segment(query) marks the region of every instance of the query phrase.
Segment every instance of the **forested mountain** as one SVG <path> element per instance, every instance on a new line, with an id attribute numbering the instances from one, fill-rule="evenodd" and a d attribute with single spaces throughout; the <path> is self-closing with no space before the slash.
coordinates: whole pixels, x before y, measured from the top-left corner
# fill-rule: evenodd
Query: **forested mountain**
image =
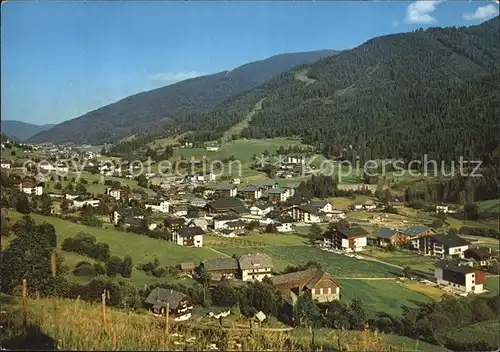
<path id="1" fill-rule="evenodd" d="M 130 96 L 117 102 L 92 111 L 82 116 L 57 125 L 53 128 L 31 138 L 30 142 L 41 142 L 48 141 L 56 143 L 66 142 L 98 144 L 113 141 L 136 133 L 158 129 L 166 122 L 175 117 L 181 120 L 187 113 L 199 113 L 215 106 L 231 96 L 251 89 L 265 82 L 274 76 L 287 71 L 298 65 L 307 64 L 337 53 L 331 50 L 283 54 L 241 66 L 233 70 L 186 80 L 171 85 Z"/>
<path id="2" fill-rule="evenodd" d="M 2 132 L 14 139 L 21 141 L 24 141 L 38 133 L 49 129 L 53 127 L 53 124 L 39 125 L 32 124 L 19 121 L 11 120 L 7 120 L 5 121 L 1 121 L 1 128 Z"/>
<path id="3" fill-rule="evenodd" d="M 193 131 L 196 139 L 216 139 L 233 124 L 241 120 L 257 101 L 267 96 L 262 111 L 255 115 L 248 126 L 242 133 L 243 137 L 257 138 L 283 136 L 301 136 L 305 142 L 322 147 L 326 156 L 338 156 L 351 146 L 358 154 L 367 158 L 388 157 L 403 157 L 409 159 L 427 153 L 431 159 L 456 160 L 460 157 L 489 157 L 499 145 L 499 95 L 500 50 L 499 17 L 476 26 L 456 28 L 436 28 L 375 38 L 354 49 L 287 72 L 250 91 L 231 98 L 208 113 L 178 121 L 169 128 L 170 133 Z M 306 71 L 310 82 L 297 79 L 298 74 Z"/>

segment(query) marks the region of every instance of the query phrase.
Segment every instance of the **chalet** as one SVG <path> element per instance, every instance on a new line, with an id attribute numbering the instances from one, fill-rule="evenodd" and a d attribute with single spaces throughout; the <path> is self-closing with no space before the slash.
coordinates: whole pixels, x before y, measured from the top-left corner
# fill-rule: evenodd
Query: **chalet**
<path id="1" fill-rule="evenodd" d="M 279 292 L 284 295 L 292 294 L 292 297 L 297 297 L 307 292 L 311 294 L 312 299 L 322 303 L 336 300 L 340 300 L 340 285 L 335 281 L 331 275 L 321 270 L 315 268 L 271 277 L 270 279 Z"/>
<path id="2" fill-rule="evenodd" d="M 401 233 L 398 229 L 392 229 L 385 227 L 381 227 L 374 233 L 372 237 L 374 238 L 377 245 L 381 247 L 385 247 L 390 244 L 396 246 L 400 246 L 405 244 L 409 241 L 410 237 L 409 235 Z"/>
<path id="3" fill-rule="evenodd" d="M 433 235 L 438 233 L 433 229 L 429 227 L 420 225 L 414 225 L 405 229 L 401 229 L 400 232 L 403 234 L 410 236 L 411 240 L 411 244 L 413 248 L 419 250 L 420 244 L 426 241 L 419 240 L 427 236 Z"/>
<path id="4" fill-rule="evenodd" d="M 464 258 L 464 253 L 469 247 L 470 242 L 454 234 L 437 234 L 430 236 L 425 236 L 418 239 L 418 251 L 429 256 L 435 256 L 447 259 Z"/>
<path id="5" fill-rule="evenodd" d="M 188 206 L 185 204 L 176 204 L 171 207 L 171 210 L 173 215 L 178 217 L 185 216 L 188 214 Z"/>
<path id="6" fill-rule="evenodd" d="M 181 228 L 186 227 L 186 220 L 183 218 L 167 218 L 165 219 L 164 220 L 164 225 L 165 229 L 171 232 Z"/>
<path id="7" fill-rule="evenodd" d="M 311 201 L 307 204 L 310 206 L 316 208 L 317 211 L 320 212 L 329 213 L 333 211 L 333 208 L 330 202 L 326 201 Z"/>
<path id="8" fill-rule="evenodd" d="M 145 208 L 148 209 L 152 209 L 152 211 L 157 212 L 168 213 L 169 211 L 170 204 L 167 200 L 157 199 L 149 199 L 145 204 Z"/>
<path id="9" fill-rule="evenodd" d="M 272 188 L 274 189 L 270 189 L 268 192 L 269 201 L 274 202 L 283 202 L 287 200 L 287 193 L 284 189 L 278 188 Z"/>
<path id="10" fill-rule="evenodd" d="M 73 200 L 72 205 L 73 208 L 81 208 L 85 206 L 98 207 L 100 203 L 100 200 L 92 197 L 90 197 L 81 196 Z"/>
<path id="11" fill-rule="evenodd" d="M 241 276 L 243 281 L 262 281 L 264 277 L 271 277 L 273 266 L 272 259 L 268 256 L 264 254 L 258 253 L 253 254 L 249 254 L 241 256 L 238 261 L 241 272 Z"/>
<path id="12" fill-rule="evenodd" d="M 250 213 L 253 215 L 257 216 L 261 216 L 261 217 L 266 215 L 271 211 L 273 210 L 274 206 L 270 203 L 265 203 L 261 204 L 256 204 L 251 207 L 250 208 Z"/>
<path id="13" fill-rule="evenodd" d="M 254 201 L 259 199 L 262 197 L 263 193 L 261 188 L 257 186 L 248 186 L 243 189 L 244 199 L 247 201 Z"/>
<path id="14" fill-rule="evenodd" d="M 482 267 L 486 267 L 489 266 L 491 259 L 492 256 L 490 247 L 474 247 L 467 249 L 464 253 L 464 257 L 467 259 L 473 259 L 477 264 L 478 265 Z"/>
<path id="15" fill-rule="evenodd" d="M 213 224 L 214 230 L 216 230 L 223 229 L 227 227 L 226 224 L 230 222 L 235 221 L 240 219 L 240 216 L 234 213 L 230 213 L 226 214 L 222 214 L 217 216 L 213 218 L 214 222 Z"/>
<path id="16" fill-rule="evenodd" d="M 245 222 L 241 220 L 237 220 L 235 221 L 231 221 L 226 223 L 225 225 L 226 229 L 228 229 L 230 230 L 237 235 L 241 234 L 245 232 Z"/>
<path id="17" fill-rule="evenodd" d="M 186 262 L 184 263 L 180 263 L 179 266 L 180 271 L 184 274 L 186 274 L 190 275 L 194 274 L 195 268 L 196 268 L 194 263 L 190 262 Z"/>
<path id="18" fill-rule="evenodd" d="M 199 247 L 203 247 L 203 241 L 204 231 L 199 227 L 183 227 L 173 231 L 172 241 L 179 245 L 186 246 Z"/>
<path id="19" fill-rule="evenodd" d="M 278 183 L 274 180 L 264 180 L 258 185 L 261 187 L 266 190 L 268 190 L 273 189 L 278 187 Z"/>
<path id="20" fill-rule="evenodd" d="M 199 227 L 203 229 L 205 232 L 208 228 L 208 222 L 205 218 L 201 217 L 202 218 L 197 218 L 189 219 L 186 224 L 187 227 Z"/>
<path id="21" fill-rule="evenodd" d="M 331 234 L 329 233 L 325 234 L 324 238 L 325 238 L 324 242 L 326 246 L 330 245 L 336 249 L 342 250 L 346 252 L 357 252 L 362 251 L 367 247 L 367 242 L 368 232 L 361 227 L 357 226 L 357 227 L 338 229 L 334 230 Z"/>
<path id="22" fill-rule="evenodd" d="M 208 143 L 210 144 L 207 144 L 205 148 L 207 152 L 208 151 L 215 151 L 215 152 L 219 150 L 219 146 L 217 144 L 213 143 Z"/>
<path id="23" fill-rule="evenodd" d="M 226 197 L 236 197 L 237 193 L 237 187 L 234 185 L 221 185 L 217 187 L 216 192 L 219 196 Z"/>
<path id="24" fill-rule="evenodd" d="M 473 292 L 474 293 L 479 293 L 483 291 L 483 285 L 485 281 L 485 274 L 482 272 L 467 265 L 462 265 L 456 261 L 441 261 L 436 264 L 435 273 L 435 277 L 438 285 L 452 288 L 465 293 Z"/>
<path id="25" fill-rule="evenodd" d="M 292 207 L 291 212 L 292 218 L 293 218 L 295 222 L 302 223 L 318 223 L 321 221 L 319 212 L 313 207 L 312 207 L 308 205 L 300 205 Z"/>
<path id="26" fill-rule="evenodd" d="M 144 303 L 155 315 L 166 315 L 166 309 L 169 308 L 169 316 L 175 321 L 184 321 L 190 319 L 193 306 L 191 299 L 186 295 L 180 292 L 174 290 L 157 287 L 150 292 Z"/>
<path id="27" fill-rule="evenodd" d="M 128 194 L 129 194 L 128 190 L 124 188 L 106 188 L 105 193 L 106 194 L 116 199 L 117 200 L 123 200 L 128 198 Z"/>
<path id="28" fill-rule="evenodd" d="M 277 231 L 280 232 L 286 233 L 287 232 L 291 232 L 293 228 L 293 224 L 294 222 L 292 217 L 287 215 L 282 215 L 272 220 L 276 226 Z"/>
<path id="29" fill-rule="evenodd" d="M 210 274 L 212 280 L 216 281 L 220 281 L 225 278 L 226 279 L 230 279 L 234 278 L 238 275 L 239 269 L 239 265 L 238 261 L 234 258 L 217 258 L 213 259 L 208 259 L 203 261 L 200 265 L 206 272 Z"/>
<path id="30" fill-rule="evenodd" d="M 37 181 L 34 177 L 25 177 L 19 184 L 19 191 L 29 195 L 42 195 L 43 193 L 43 188 L 42 184 Z"/>
<path id="31" fill-rule="evenodd" d="M 214 201 L 208 202 L 206 206 L 206 209 L 209 214 L 216 214 L 229 213 L 231 212 L 243 214 L 245 213 L 249 213 L 244 204 L 240 199 L 232 197 L 227 197 L 225 198 L 221 198 Z"/>

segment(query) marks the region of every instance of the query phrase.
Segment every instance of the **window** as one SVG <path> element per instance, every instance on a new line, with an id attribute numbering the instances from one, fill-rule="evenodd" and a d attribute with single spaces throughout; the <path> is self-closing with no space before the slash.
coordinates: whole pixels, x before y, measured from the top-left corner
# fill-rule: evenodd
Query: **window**
<path id="1" fill-rule="evenodd" d="M 312 295 L 315 295 L 315 290 L 314 287 L 311 291 Z"/>
<path id="2" fill-rule="evenodd" d="M 328 289 L 328 294 L 331 294 L 332 292 L 331 293 L 332 289 L 330 286 Z"/>
<path id="3" fill-rule="evenodd" d="M 319 289 L 320 293 L 318 294 L 322 295 L 323 293 L 323 288 L 321 288 Z"/>

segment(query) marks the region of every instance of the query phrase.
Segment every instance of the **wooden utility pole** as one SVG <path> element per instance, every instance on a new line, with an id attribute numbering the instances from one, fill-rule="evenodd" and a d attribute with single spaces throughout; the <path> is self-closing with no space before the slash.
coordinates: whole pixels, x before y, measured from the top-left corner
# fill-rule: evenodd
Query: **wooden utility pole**
<path id="1" fill-rule="evenodd" d="M 25 330 L 27 327 L 27 313 L 28 309 L 27 304 L 27 281 L 28 280 L 24 279 L 22 281 L 22 296 L 23 316 L 23 323 Z"/>
<path id="2" fill-rule="evenodd" d="M 169 304 L 167 301 L 167 305 L 165 311 L 165 327 L 164 338 L 165 350 L 168 350 L 169 334 Z"/>

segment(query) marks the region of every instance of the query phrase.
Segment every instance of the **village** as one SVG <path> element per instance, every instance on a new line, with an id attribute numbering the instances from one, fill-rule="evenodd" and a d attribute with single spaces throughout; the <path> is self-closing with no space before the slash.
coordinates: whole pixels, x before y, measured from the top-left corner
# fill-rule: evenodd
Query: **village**
<path id="1" fill-rule="evenodd" d="M 28 153 L 38 152 L 52 162 L 20 164 L 13 160 L 2 162 L 2 171 L 18 181 L 13 188 L 30 197 L 50 197 L 50 209 L 47 215 L 71 218 L 71 214 L 88 213 L 88 217 L 117 229 L 171 242 L 181 247 L 197 248 L 225 243 L 238 243 L 259 233 L 280 242 L 280 237 L 301 233 L 309 247 L 331 254 L 331 262 L 340 256 L 356 261 L 366 261 L 366 271 L 373 260 L 397 267 L 397 265 L 384 262 L 373 253 L 387 253 L 402 250 L 417 261 L 421 258 L 432 258 L 433 272 L 401 266 L 397 281 L 413 280 L 423 286 L 431 286 L 450 294 L 462 296 L 485 293 L 485 273 L 499 255 L 486 246 L 477 246 L 455 233 L 447 233 L 420 223 L 410 223 L 406 220 L 391 220 L 383 211 L 388 205 L 373 197 L 338 208 L 335 199 L 301 198 L 295 197 L 298 184 L 271 179 L 242 183 L 239 178 L 225 178 L 219 181 L 214 174 L 199 172 L 165 178 L 158 182 L 159 175 L 151 173 L 131 178 L 135 166 L 124 164 L 118 166 L 116 160 L 104 160 L 100 154 L 90 151 L 65 147 L 42 150 L 34 146 L 24 146 Z M 274 264 L 272 255 L 253 251 L 231 256 L 226 255 L 197 262 L 177 262 L 179 275 L 197 280 L 208 275 L 211 288 L 229 280 L 247 282 L 269 280 L 293 306 L 299 296 L 306 292 L 318 303 L 340 300 L 342 296 L 342 286 L 336 278 L 343 274 L 312 266 L 298 271 L 285 273 Z M 168 305 L 173 319 L 183 321 L 190 318 L 193 307 L 190 297 L 179 291 L 155 288 L 145 301 L 153 313 L 160 314 Z M 304 163 L 303 157 L 290 155 L 282 169 L 292 169 Z M 456 207 L 439 204 L 431 211 L 435 214 L 453 214 Z M 79 172 L 72 164 L 67 162 L 69 156 L 85 165 L 85 170 Z M 74 187 L 62 173 L 77 176 Z M 360 222 L 357 214 L 375 214 Z M 141 187 L 130 187 L 132 181 L 137 181 Z M 215 149 L 217 145 L 207 145 L 207 151 Z M 395 198 L 392 203 L 399 206 L 401 201 Z"/>

